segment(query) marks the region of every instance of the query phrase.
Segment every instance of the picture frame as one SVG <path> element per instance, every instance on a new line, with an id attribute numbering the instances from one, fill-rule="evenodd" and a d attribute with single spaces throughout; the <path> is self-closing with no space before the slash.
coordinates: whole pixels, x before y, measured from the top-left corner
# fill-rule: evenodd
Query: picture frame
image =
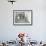
<path id="1" fill-rule="evenodd" d="M 13 25 L 32 25 L 32 18 L 33 14 L 32 10 L 13 10 Z"/>

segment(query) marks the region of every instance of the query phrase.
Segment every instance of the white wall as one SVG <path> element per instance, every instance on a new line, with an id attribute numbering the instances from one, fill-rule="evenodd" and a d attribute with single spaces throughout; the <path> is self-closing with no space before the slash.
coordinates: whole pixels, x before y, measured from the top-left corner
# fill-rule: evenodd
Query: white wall
<path id="1" fill-rule="evenodd" d="M 6 0 L 0 0 L 0 40 L 12 40 L 10 39 L 14 40 L 17 36 L 18 33 L 21 32 L 26 32 L 31 34 L 31 38 L 34 40 L 41 41 L 39 40 L 44 40 L 42 41 L 46 40 L 46 0 L 17 0 L 15 4 L 14 2 L 14 5 L 13 5 Z M 25 9 L 32 10 L 33 10 L 33 25 L 31 26 L 14 26 L 13 23 L 13 10 L 20 10 L 18 9 L 22 10 L 20 9 L 25 10 L 23 9 L 27 10 Z"/>

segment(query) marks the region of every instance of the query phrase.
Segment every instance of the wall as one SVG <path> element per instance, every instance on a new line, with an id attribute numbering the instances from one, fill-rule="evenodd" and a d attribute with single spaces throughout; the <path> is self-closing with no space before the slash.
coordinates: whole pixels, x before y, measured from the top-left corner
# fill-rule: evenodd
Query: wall
<path id="1" fill-rule="evenodd" d="M 12 40 L 10 39 L 14 40 L 15 40 L 15 39 L 17 36 L 18 32 L 25 32 L 30 33 L 32 39 L 35 40 L 40 41 L 41 40 L 45 41 L 46 39 L 46 0 L 17 0 L 14 4 L 13 6 L 10 2 L 9 2 L 6 0 L 0 0 L 0 40 Z M 13 10 L 18 10 L 18 9 L 22 10 L 20 9 L 24 10 L 23 9 L 27 10 L 26 9 L 34 11 L 33 12 L 33 25 L 31 26 L 14 26 L 13 23 Z"/>

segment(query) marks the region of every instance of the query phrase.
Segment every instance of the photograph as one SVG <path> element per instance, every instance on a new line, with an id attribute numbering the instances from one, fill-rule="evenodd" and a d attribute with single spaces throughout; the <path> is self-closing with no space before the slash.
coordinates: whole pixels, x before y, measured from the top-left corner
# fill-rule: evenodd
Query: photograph
<path id="1" fill-rule="evenodd" d="M 32 23 L 32 10 L 13 10 L 13 24 L 16 25 L 31 25 Z"/>

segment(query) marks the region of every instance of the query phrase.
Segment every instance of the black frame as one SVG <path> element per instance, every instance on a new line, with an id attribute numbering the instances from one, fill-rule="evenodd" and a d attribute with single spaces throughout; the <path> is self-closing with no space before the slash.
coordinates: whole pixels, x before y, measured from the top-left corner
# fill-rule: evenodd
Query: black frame
<path id="1" fill-rule="evenodd" d="M 33 11 L 31 10 L 13 10 L 13 25 L 22 26 L 31 26 L 33 23 Z M 14 11 L 31 11 L 31 24 L 14 24 Z"/>

